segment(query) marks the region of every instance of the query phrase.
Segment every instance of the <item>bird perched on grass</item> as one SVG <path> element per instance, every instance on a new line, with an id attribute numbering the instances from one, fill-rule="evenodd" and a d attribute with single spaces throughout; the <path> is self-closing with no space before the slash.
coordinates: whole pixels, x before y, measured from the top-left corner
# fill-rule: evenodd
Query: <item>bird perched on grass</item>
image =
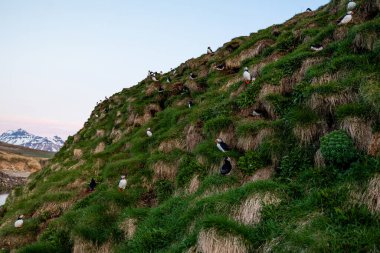
<path id="1" fill-rule="evenodd" d="M 353 20 L 353 13 L 352 11 L 348 11 L 345 16 L 342 17 L 337 21 L 338 25 L 345 25 L 349 23 Z"/>
<path id="2" fill-rule="evenodd" d="M 351 11 L 356 8 L 357 5 L 356 2 L 355 2 L 351 0 L 350 0 L 348 4 L 347 5 L 347 11 Z"/>
<path id="3" fill-rule="evenodd" d="M 24 217 L 25 216 L 22 215 L 18 216 L 18 217 L 14 224 L 14 227 L 19 228 L 23 226 L 24 220 L 23 222 Z"/>
<path id="4" fill-rule="evenodd" d="M 197 75 L 191 72 L 189 76 L 191 80 L 195 80 L 193 79 L 197 78 Z"/>
<path id="5" fill-rule="evenodd" d="M 146 132 L 146 133 L 148 137 L 152 137 L 153 135 L 153 134 L 150 128 L 148 128 Z"/>
<path id="6" fill-rule="evenodd" d="M 243 79 L 245 83 L 245 84 L 249 84 L 251 81 L 255 81 L 255 78 L 251 76 L 251 75 L 248 70 L 248 67 L 245 67 L 244 70 L 243 75 Z"/>
<path id="7" fill-rule="evenodd" d="M 191 108 L 193 106 L 193 102 L 194 101 L 190 100 L 188 102 L 188 107 Z"/>
<path id="8" fill-rule="evenodd" d="M 229 157 L 225 157 L 224 162 L 224 163 L 221 168 L 220 171 L 220 172 L 222 175 L 226 175 L 229 174 L 232 169 L 231 160 Z"/>
<path id="9" fill-rule="evenodd" d="M 151 77 L 153 81 L 158 82 L 158 80 L 155 75 L 152 75 Z"/>
<path id="10" fill-rule="evenodd" d="M 171 83 L 171 79 L 169 75 L 166 80 L 167 83 Z"/>
<path id="11" fill-rule="evenodd" d="M 172 67 L 170 70 L 171 74 L 175 76 L 176 74 L 176 70 L 174 69 L 173 71 Z"/>
<path id="12" fill-rule="evenodd" d="M 307 7 L 306 12 L 312 12 L 312 11 L 309 7 L 308 9 Z"/>
<path id="13" fill-rule="evenodd" d="M 224 70 L 225 66 L 223 63 L 221 64 L 220 64 L 215 67 L 216 69 L 216 70 L 220 71 Z"/>
<path id="14" fill-rule="evenodd" d="M 219 139 L 216 139 L 217 147 L 220 151 L 225 152 L 230 150 L 229 146 L 224 142 L 223 141 L 221 138 L 217 138 Z"/>
<path id="15" fill-rule="evenodd" d="M 127 185 L 127 181 L 125 176 L 123 175 L 122 175 L 118 185 L 118 188 L 120 192 L 124 190 L 125 190 L 125 189 Z"/>
<path id="16" fill-rule="evenodd" d="M 214 53 L 212 49 L 210 48 L 212 47 L 208 47 L 207 50 L 207 54 L 213 54 Z"/>
<path id="17" fill-rule="evenodd" d="M 314 45 L 313 45 L 309 48 L 313 51 L 318 51 L 316 52 L 323 50 L 324 49 L 322 45 L 318 44 Z"/>
<path id="18" fill-rule="evenodd" d="M 255 117 L 257 117 L 261 116 L 261 113 L 259 113 L 255 110 L 254 109 L 251 115 Z"/>

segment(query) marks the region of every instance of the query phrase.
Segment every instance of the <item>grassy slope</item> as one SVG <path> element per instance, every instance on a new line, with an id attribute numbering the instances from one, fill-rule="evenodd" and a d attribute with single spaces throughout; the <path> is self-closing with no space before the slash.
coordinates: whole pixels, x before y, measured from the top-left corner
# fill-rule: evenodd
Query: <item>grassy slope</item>
<path id="1" fill-rule="evenodd" d="M 340 28 L 335 25 L 335 20 L 346 11 L 337 0 L 316 12 L 300 14 L 282 25 L 266 29 L 246 37 L 237 38 L 221 47 L 214 56 L 204 55 L 179 66 L 171 84 L 165 86 L 165 95 L 158 94 L 151 80 L 147 79 L 133 87 L 122 91 L 96 107 L 82 130 L 68 140 L 49 166 L 32 178 L 26 187 L 15 191 L 6 205 L 0 228 L 0 247 L 11 248 L 36 241 L 19 252 L 69 252 L 73 249 L 104 252 L 109 249 L 118 252 L 195 252 L 196 248 L 206 252 L 204 242 L 210 249 L 234 247 L 231 242 L 233 237 L 240 243 L 239 250 L 306 251 L 342 252 L 380 250 L 379 209 L 371 201 L 379 197 L 378 189 L 379 157 L 368 155 L 366 136 L 379 132 L 380 94 L 380 18 L 378 14 L 368 12 L 371 1 L 361 2 L 358 9 L 356 23 Z M 213 140 L 221 134 L 231 138 L 230 143 L 235 149 L 227 154 L 237 163 L 229 177 L 219 176 L 217 169 L 224 155 L 217 150 Z M 275 57 L 279 59 L 264 66 L 256 82 L 243 90 L 240 78 L 244 66 L 254 67 Z M 271 45 L 252 57 L 247 57 L 241 62 L 232 61 L 265 39 Z M 189 95 L 178 93 L 173 87 L 187 82 L 195 105 L 191 110 L 186 105 Z M 263 167 L 275 174 L 268 180 L 252 181 L 250 176 Z M 20 212 L 28 217 L 22 230 L 16 230 L 11 226 L 14 219 Z M 119 193 L 116 189 L 119 176 L 128 172 L 127 192 Z M 93 175 L 99 183 L 95 192 L 88 194 L 84 190 Z M 259 119 L 244 115 L 247 108 L 261 111 L 265 117 Z M 214 71 L 213 63 L 229 62 L 230 69 L 222 72 Z M 310 45 L 321 42 L 325 44 L 325 50 L 315 53 L 309 50 Z M 204 76 L 195 80 L 197 86 L 188 83 L 188 74 L 192 71 Z M 213 242 L 210 230 L 228 239 Z M 316 166 L 313 156 L 321 150 L 325 167 L 318 158 Z M 155 134 L 152 138 L 146 137 L 145 130 L 150 126 Z M 104 151 L 93 153 L 100 143 L 106 144 Z M 244 216 L 239 210 L 249 210 Z M 330 133 L 339 128 L 345 131 Z M 279 35 L 271 32 L 275 29 L 279 31 Z M 195 142 L 194 149 L 188 147 Z M 171 140 L 166 147 L 162 145 Z M 248 209 L 243 208 L 246 201 Z"/>

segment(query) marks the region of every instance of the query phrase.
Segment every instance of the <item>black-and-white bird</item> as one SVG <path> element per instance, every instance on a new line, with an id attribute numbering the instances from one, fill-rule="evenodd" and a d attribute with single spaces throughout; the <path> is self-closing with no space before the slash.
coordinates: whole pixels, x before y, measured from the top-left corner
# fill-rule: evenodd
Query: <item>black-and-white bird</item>
<path id="1" fill-rule="evenodd" d="M 152 137 L 153 135 L 153 134 L 150 128 L 148 128 L 146 132 L 146 133 L 148 137 Z"/>
<path id="2" fill-rule="evenodd" d="M 354 3 L 354 1 L 350 0 L 348 4 L 347 5 L 347 11 L 351 11 L 355 9 L 357 5 L 355 1 Z"/>
<path id="3" fill-rule="evenodd" d="M 325 48 L 321 45 L 319 44 L 318 44 L 314 45 L 313 45 L 309 48 L 313 51 L 318 51 L 316 52 L 321 51 Z"/>
<path id="4" fill-rule="evenodd" d="M 231 160 L 229 157 L 227 157 L 224 159 L 224 163 L 220 170 L 220 172 L 222 175 L 226 175 L 229 174 L 232 169 Z"/>
<path id="5" fill-rule="evenodd" d="M 223 63 L 221 64 L 220 64 L 215 67 L 216 69 L 216 70 L 220 71 L 224 70 L 225 66 Z"/>
<path id="6" fill-rule="evenodd" d="M 190 100 L 188 102 L 188 108 L 191 108 L 193 106 L 193 102 L 194 101 Z"/>
<path id="7" fill-rule="evenodd" d="M 172 75 L 176 75 L 176 70 L 171 68 L 170 71 Z"/>
<path id="8" fill-rule="evenodd" d="M 217 147 L 220 151 L 225 152 L 229 151 L 230 149 L 228 145 L 224 142 L 223 141 L 221 138 L 217 138 L 219 139 L 216 139 Z"/>
<path id="9" fill-rule="evenodd" d="M 189 76 L 191 80 L 195 80 L 193 79 L 197 78 L 197 75 L 191 72 Z"/>
<path id="10" fill-rule="evenodd" d="M 337 21 L 338 25 L 343 25 L 347 24 L 351 22 L 353 18 L 353 13 L 352 11 L 348 11 L 345 16 L 342 17 Z"/>
<path id="11" fill-rule="evenodd" d="M 214 53 L 212 49 L 210 48 L 212 47 L 208 47 L 207 50 L 207 54 L 213 54 Z"/>
<path id="12" fill-rule="evenodd" d="M 158 91 L 159 93 L 163 93 L 164 91 L 163 87 L 161 86 L 159 86 Z"/>
<path id="13" fill-rule="evenodd" d="M 24 217 L 25 216 L 22 215 L 18 216 L 18 217 L 14 224 L 14 227 L 19 228 L 23 226 L 24 220 L 23 222 Z"/>
<path id="14" fill-rule="evenodd" d="M 244 70 L 243 75 L 243 79 L 246 84 L 249 84 L 251 81 L 251 75 L 248 71 L 248 67 L 245 67 Z"/>
<path id="15" fill-rule="evenodd" d="M 309 7 L 308 9 L 307 7 L 306 12 L 312 12 L 312 11 Z"/>
<path id="16" fill-rule="evenodd" d="M 171 79 L 169 75 L 166 80 L 167 83 L 171 83 Z"/>
<path id="17" fill-rule="evenodd" d="M 151 77 L 153 81 L 158 82 L 158 80 L 155 75 L 152 75 Z"/>

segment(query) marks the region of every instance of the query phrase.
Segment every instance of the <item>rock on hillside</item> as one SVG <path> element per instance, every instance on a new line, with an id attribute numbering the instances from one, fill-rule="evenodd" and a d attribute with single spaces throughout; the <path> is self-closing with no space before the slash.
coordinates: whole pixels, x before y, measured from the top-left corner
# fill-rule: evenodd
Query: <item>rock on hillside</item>
<path id="1" fill-rule="evenodd" d="M 133 87 L 123 90 L 96 106 L 82 129 L 68 140 L 46 168 L 32 176 L 25 187 L 11 194 L 0 221 L 0 248 L 26 252 L 221 252 L 375 252 L 379 250 L 380 232 L 380 157 L 380 20 L 378 0 L 358 0 L 352 23 L 337 27 L 336 20 L 346 13 L 347 0 L 335 0 L 315 11 L 300 13 L 284 23 L 232 40 L 211 54 L 188 60 L 171 72 L 156 76 L 157 82 L 148 77 Z M 245 66 L 257 78 L 253 83 L 243 84 L 242 75 Z M 230 158 L 232 170 L 227 176 L 219 175 L 226 156 Z M 217 149 L 215 141 L 221 137 L 232 149 L 225 153 Z M 19 213 L 26 216 L 23 229 L 15 229 L 12 224 Z M 127 175 L 128 183 L 125 191 L 118 191 L 117 186 L 121 175 Z M 86 189 L 92 177 L 99 183 L 91 194 Z M 320 44 L 325 48 L 317 52 L 310 50 L 311 46 Z M 153 132 L 150 138 L 146 133 L 148 127 Z M 168 76 L 173 82 L 165 83 Z M 190 99 L 194 106 L 187 107 Z M 190 73 L 197 77 L 189 79 Z"/>

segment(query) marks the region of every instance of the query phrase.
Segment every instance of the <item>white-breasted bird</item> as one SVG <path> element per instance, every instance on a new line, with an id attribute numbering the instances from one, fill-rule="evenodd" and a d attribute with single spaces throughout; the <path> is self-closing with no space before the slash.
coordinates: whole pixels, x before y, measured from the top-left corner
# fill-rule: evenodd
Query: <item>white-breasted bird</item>
<path id="1" fill-rule="evenodd" d="M 217 138 L 219 139 L 216 139 L 217 147 L 220 151 L 224 152 L 229 151 L 230 148 L 229 147 L 226 143 L 225 144 L 221 138 Z"/>
<path id="2" fill-rule="evenodd" d="M 322 45 L 318 44 L 314 45 L 313 45 L 309 48 L 313 51 L 318 51 L 316 52 L 323 50 L 324 48 Z"/>
<path id="3" fill-rule="evenodd" d="M 251 115 L 255 117 L 257 117 L 261 116 L 261 113 L 259 113 L 255 110 L 254 109 Z"/>
<path id="4" fill-rule="evenodd" d="M 188 102 L 188 108 L 192 109 L 190 108 L 193 106 L 193 102 L 194 101 L 190 100 Z"/>
<path id="5" fill-rule="evenodd" d="M 148 137 L 152 137 L 153 135 L 153 134 L 150 128 L 148 128 L 146 132 L 146 133 Z"/>
<path id="6" fill-rule="evenodd" d="M 356 2 L 355 2 L 351 0 L 350 0 L 348 4 L 347 5 L 347 11 L 351 11 L 356 8 L 357 5 Z"/>
<path id="7" fill-rule="evenodd" d="M 208 47 L 207 50 L 207 54 L 213 54 L 214 53 L 212 49 L 210 48 L 212 47 Z"/>
<path id="8" fill-rule="evenodd" d="M 197 78 L 197 75 L 191 72 L 189 76 L 191 80 L 195 80 L 193 79 Z"/>
<path id="9" fill-rule="evenodd" d="M 17 228 L 19 228 L 23 226 L 24 220 L 23 222 L 24 217 L 25 216 L 22 215 L 18 216 L 18 217 L 16 221 L 15 220 L 14 226 Z"/>
<path id="10" fill-rule="evenodd" d="M 243 75 L 243 79 L 246 84 L 249 84 L 251 81 L 251 75 L 248 71 L 248 67 L 245 67 L 244 70 Z"/>
<path id="11" fill-rule="evenodd" d="M 166 80 L 167 83 L 171 83 L 171 79 L 169 75 Z"/>
<path id="12" fill-rule="evenodd" d="M 158 81 L 155 75 L 151 75 L 153 76 L 151 77 L 153 81 L 158 82 Z"/>
<path id="13" fill-rule="evenodd" d="M 118 185 L 119 191 L 125 190 L 125 189 L 127 185 L 127 181 L 124 175 L 123 176 L 122 175 Z"/>
<path id="14" fill-rule="evenodd" d="M 352 17 L 353 13 L 352 11 L 348 11 L 345 16 L 342 17 L 337 21 L 338 25 L 343 25 L 347 24 L 352 21 L 353 17 L 353 15 Z"/>
<path id="15" fill-rule="evenodd" d="M 224 70 L 225 66 L 223 63 L 221 64 L 220 64 L 215 67 L 216 69 L 216 70 L 220 71 Z"/>

